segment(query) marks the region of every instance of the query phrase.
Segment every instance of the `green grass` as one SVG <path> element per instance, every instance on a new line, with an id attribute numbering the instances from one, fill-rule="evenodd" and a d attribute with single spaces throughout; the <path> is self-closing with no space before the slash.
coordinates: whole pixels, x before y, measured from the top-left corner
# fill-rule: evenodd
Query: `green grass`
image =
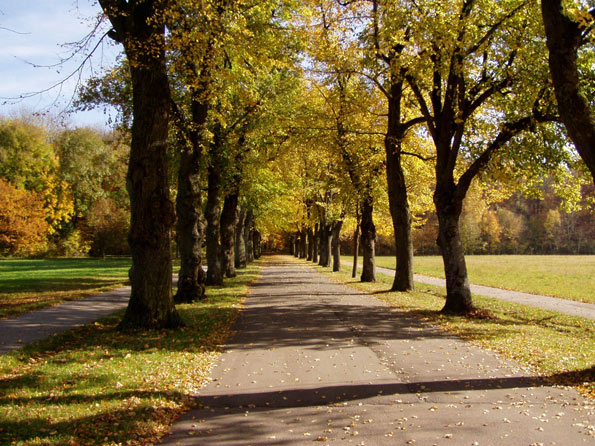
<path id="1" fill-rule="evenodd" d="M 7 260 L 0 260 L 0 318 L 18 315 L 25 312 L 39 309 L 68 300 L 77 299 L 120 286 L 126 283 L 131 262 L 130 258 L 106 259 L 94 259 L 78 258 L 74 259 Z"/>
<path id="2" fill-rule="evenodd" d="M 595 255 L 588 256 L 500 255 L 468 255 L 466 259 L 470 283 L 537 294 L 557 297 L 584 302 L 595 303 Z M 438 256 L 421 256 L 414 259 L 414 267 L 415 273 L 436 277 L 444 278 L 442 258 Z M 377 266 L 395 269 L 395 256 L 377 256 L 376 261 Z M 351 262 L 353 257 L 345 256 L 345 260 Z"/>
<path id="3" fill-rule="evenodd" d="M 444 290 L 437 287 L 419 285 L 415 292 L 388 292 L 393 278 L 379 273 L 377 283 L 366 283 L 356 282 L 350 275 L 351 268 L 346 265 L 340 273 L 330 273 L 328 268 L 317 267 L 319 271 L 326 273 L 336 280 L 367 292 L 374 293 L 375 297 L 435 324 L 466 339 L 533 368 L 540 375 L 549 377 L 555 383 L 575 386 L 585 394 L 595 398 L 595 321 L 578 317 L 568 316 L 555 312 L 478 296 L 474 296 L 474 304 L 486 314 L 491 315 L 486 318 L 443 315 L 439 311 L 444 304 Z"/>
<path id="4" fill-rule="evenodd" d="M 103 319 L 96 323 L 68 332 L 0 357 L 0 444 L 20 446 L 31 445 L 108 445 L 146 445 L 156 443 L 169 428 L 173 420 L 192 405 L 191 395 L 207 380 L 209 370 L 239 311 L 248 286 L 258 275 L 259 264 L 252 264 L 245 270 L 240 270 L 237 278 L 226 280 L 226 287 L 207 289 L 208 300 L 177 307 L 187 327 L 177 330 L 142 330 L 122 332 L 115 329 L 122 312 Z"/>

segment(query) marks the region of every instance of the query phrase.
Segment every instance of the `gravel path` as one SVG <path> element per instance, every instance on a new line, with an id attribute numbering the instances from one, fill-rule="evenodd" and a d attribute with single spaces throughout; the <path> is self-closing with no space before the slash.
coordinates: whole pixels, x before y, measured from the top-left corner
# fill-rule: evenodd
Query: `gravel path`
<path id="1" fill-rule="evenodd" d="M 471 284 L 471 292 L 478 295 L 533 306 L 574 316 L 584 317 L 590 319 L 595 319 L 595 304 L 586 303 L 546 296 L 526 293 L 479 285 L 475 285 Z M 444 279 L 415 274 L 413 279 L 417 282 L 442 287 L 447 287 Z M 381 267 L 376 267 L 377 273 L 388 275 L 394 278 L 395 270 Z M 346 262 L 341 263 L 352 267 L 353 263 Z M 357 268 L 361 269 L 360 264 Z"/>
<path id="2" fill-rule="evenodd" d="M 190 411 L 174 425 L 163 445 L 235 445 L 307 445 L 311 444 L 394 445 L 511 445 L 518 446 L 595 444 L 595 410 L 591 401 L 585 399 L 572 389 L 550 387 L 542 380 L 532 376 L 516 364 L 464 342 L 385 304 L 369 295 L 336 283 L 289 257 L 277 257 L 268 260 L 261 277 L 252 287 L 236 327 L 237 332 L 226 347 L 212 373 L 212 381 L 197 395 L 198 409 Z"/>

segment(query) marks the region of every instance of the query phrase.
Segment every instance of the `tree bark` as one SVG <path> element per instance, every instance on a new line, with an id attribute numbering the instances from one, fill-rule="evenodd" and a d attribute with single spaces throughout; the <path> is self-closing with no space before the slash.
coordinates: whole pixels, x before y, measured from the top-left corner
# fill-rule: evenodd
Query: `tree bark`
<path id="1" fill-rule="evenodd" d="M 207 222 L 206 237 L 207 277 L 206 284 L 218 286 L 223 285 L 223 271 L 221 257 L 221 247 L 219 239 L 220 233 L 220 225 L 222 182 L 220 160 L 221 143 L 220 130 L 215 129 L 214 135 L 214 139 L 209 148 L 211 158 L 211 162 L 208 169 L 208 186 L 207 201 L 205 211 L 205 217 Z"/>
<path id="2" fill-rule="evenodd" d="M 434 202 L 436 207 L 439 224 L 437 242 L 441 250 L 445 270 L 447 294 L 445 304 L 441 312 L 453 314 L 465 314 L 474 310 L 470 289 L 463 247 L 460 235 L 459 224 L 460 215 L 462 210 L 462 199 L 457 198 L 453 188 L 446 185 L 437 186 L 434 196 Z"/>
<path id="3" fill-rule="evenodd" d="M 360 217 L 359 208 L 356 208 L 356 227 L 354 232 L 353 251 L 352 278 L 355 278 L 357 274 L 358 255 L 359 251 L 360 226 Z"/>
<path id="4" fill-rule="evenodd" d="M 403 81 L 392 78 L 393 83 L 388 103 L 388 125 L 385 140 L 385 148 L 387 164 L 386 169 L 389 203 L 389 207 L 393 224 L 396 252 L 396 268 L 394 280 L 391 290 L 396 291 L 406 291 L 414 289 L 413 272 L 413 248 L 411 230 L 411 217 L 404 174 L 401 162 L 401 146 L 407 127 L 401 124 L 401 106 Z"/>
<path id="5" fill-rule="evenodd" d="M 577 150 L 589 169 L 595 183 L 595 123 L 589 103 L 580 90 L 580 79 L 577 64 L 577 52 L 583 41 L 582 32 L 582 27 L 567 16 L 564 11 L 561 0 L 542 0 L 541 5 L 547 45 L 549 52 L 549 65 L 560 116 Z"/>
<path id="6" fill-rule="evenodd" d="M 331 255 L 332 233 L 332 225 L 328 224 L 321 224 L 320 231 L 320 248 L 319 265 L 325 267 L 331 267 Z"/>
<path id="7" fill-rule="evenodd" d="M 315 227 L 313 239 L 313 243 L 312 262 L 314 263 L 318 263 L 319 248 L 320 240 L 320 233 L 319 224 L 317 223 L 316 222 Z"/>
<path id="8" fill-rule="evenodd" d="M 254 261 L 253 238 L 252 239 L 253 221 L 253 210 L 247 210 L 244 228 L 245 249 L 246 255 L 246 260 L 248 264 Z"/>
<path id="9" fill-rule="evenodd" d="M 178 288 L 173 300 L 177 303 L 188 303 L 203 298 L 205 294 L 204 277 L 200 274 L 202 267 L 201 249 L 203 234 L 200 222 L 202 208 L 200 186 L 200 147 L 192 146 L 182 151 L 178 176 L 178 193 L 176 202 L 177 216 L 177 234 L 178 248 L 180 255 L 180 268 L 178 278 Z"/>
<path id="10" fill-rule="evenodd" d="M 331 246 L 333 262 L 333 272 L 337 272 L 341 270 L 340 251 L 340 234 L 343 223 L 343 221 L 339 220 L 332 225 L 332 235 Z"/>
<path id="11" fill-rule="evenodd" d="M 314 248 L 314 234 L 313 230 L 310 226 L 307 230 L 307 238 L 308 242 L 307 243 L 308 247 L 307 252 L 307 258 L 308 262 L 313 260 Z"/>
<path id="12" fill-rule="evenodd" d="M 171 231 L 174 220 L 174 208 L 169 196 L 167 149 L 170 101 L 170 92 L 166 65 L 163 14 L 164 2 L 152 1 L 128 3 L 111 0 L 100 0 L 101 6 L 113 26 L 110 37 L 123 44 L 129 62 L 133 97 L 133 118 L 130 156 L 127 177 L 127 189 L 130 197 L 131 221 L 128 237 L 132 256 L 132 266 L 130 270 L 131 296 L 124 316 L 119 328 L 167 328 L 181 326 L 182 322 L 175 308 L 172 292 Z"/>
<path id="13" fill-rule="evenodd" d="M 228 194 L 225 198 L 220 220 L 221 251 L 222 267 L 226 277 L 236 277 L 235 264 L 235 230 L 237 217 L 238 191 Z"/>
<path id="14" fill-rule="evenodd" d="M 261 257 L 261 236 L 260 231 L 254 229 L 253 234 L 253 242 L 254 258 L 257 259 Z"/>
<path id="15" fill-rule="evenodd" d="M 245 249 L 244 232 L 243 230 L 245 222 L 245 217 L 246 213 L 244 208 L 240 207 L 237 213 L 238 217 L 236 221 L 235 230 L 235 246 L 234 250 L 235 262 L 235 267 L 239 269 L 246 268 L 246 256 Z"/>
<path id="16" fill-rule="evenodd" d="M 362 282 L 376 282 L 375 255 L 376 231 L 373 219 L 373 204 L 371 198 L 363 200 L 362 207 L 361 234 L 361 240 L 363 260 L 361 279 Z"/>
<path id="17" fill-rule="evenodd" d="M 300 232 L 300 258 L 305 259 L 307 258 L 307 251 L 308 253 L 307 244 L 307 231 L 305 227 L 304 226 Z"/>

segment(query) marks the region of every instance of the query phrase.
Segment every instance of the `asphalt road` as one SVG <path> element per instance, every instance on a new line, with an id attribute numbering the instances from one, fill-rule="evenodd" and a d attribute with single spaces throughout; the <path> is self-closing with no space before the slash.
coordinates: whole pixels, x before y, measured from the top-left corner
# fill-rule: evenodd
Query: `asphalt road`
<path id="1" fill-rule="evenodd" d="M 260 279 L 254 284 L 236 326 L 237 333 L 228 344 L 212 372 L 212 381 L 196 396 L 199 408 L 189 412 L 174 425 L 169 436 L 164 438 L 163 445 L 308 445 L 312 444 L 395 445 L 511 445 L 518 446 L 595 444 L 595 401 L 585 399 L 572 389 L 552 387 L 515 363 L 478 348 L 388 306 L 371 296 L 332 282 L 307 266 L 288 257 L 269 260 Z"/>

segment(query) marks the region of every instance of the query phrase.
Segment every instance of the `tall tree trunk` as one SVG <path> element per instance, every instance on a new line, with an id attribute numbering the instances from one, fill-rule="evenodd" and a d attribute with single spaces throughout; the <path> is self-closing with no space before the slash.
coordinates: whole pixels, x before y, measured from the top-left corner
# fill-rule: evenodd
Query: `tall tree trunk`
<path id="1" fill-rule="evenodd" d="M 363 253 L 363 261 L 361 279 L 362 282 L 376 282 L 375 257 L 376 229 L 373 220 L 373 203 L 370 197 L 362 202 L 361 235 L 361 241 Z"/>
<path id="2" fill-rule="evenodd" d="M 225 198 L 220 220 L 221 249 L 222 267 L 226 277 L 236 277 L 235 264 L 235 230 L 237 217 L 238 191 L 228 194 Z"/>
<path id="3" fill-rule="evenodd" d="M 401 142 L 405 135 L 406 128 L 400 122 L 401 114 L 402 83 L 393 79 L 394 84 L 391 89 L 391 95 L 388 102 L 389 108 L 389 113 L 387 133 L 385 137 L 385 148 L 387 164 L 386 170 L 388 189 L 389 207 L 393 223 L 396 251 L 396 268 L 394 280 L 391 290 L 396 291 L 406 291 L 414 289 L 413 272 L 413 247 L 411 231 L 411 215 L 408 201 L 406 184 L 401 162 Z"/>
<path id="4" fill-rule="evenodd" d="M 313 241 L 313 245 L 312 262 L 317 263 L 318 263 L 319 248 L 320 240 L 320 233 L 319 224 L 317 223 L 316 222 L 315 227 Z"/>
<path id="5" fill-rule="evenodd" d="M 305 259 L 307 258 L 307 231 L 305 227 L 304 226 L 300 232 L 300 258 Z"/>
<path id="6" fill-rule="evenodd" d="M 205 293 L 205 288 L 201 273 L 202 265 L 201 249 L 203 234 L 200 222 L 202 209 L 200 186 L 200 146 L 192 146 L 183 151 L 181 155 L 178 177 L 178 191 L 176 204 L 177 212 L 177 244 L 180 255 L 180 268 L 178 278 L 178 288 L 174 299 L 176 303 L 188 303 L 203 298 Z"/>
<path id="7" fill-rule="evenodd" d="M 248 264 L 254 261 L 254 256 L 252 232 L 253 228 L 253 210 L 248 210 L 246 214 L 245 224 L 244 229 L 244 238 L 245 242 L 246 260 Z"/>
<path id="8" fill-rule="evenodd" d="M 562 0 L 542 0 L 542 15 L 545 28 L 547 45 L 549 52 L 549 66 L 561 119 L 565 126 L 580 155 L 589 169 L 595 183 L 595 120 L 588 102 L 584 94 L 581 94 L 579 70 L 577 64 L 577 52 L 583 41 L 583 26 L 570 18 L 564 10 Z"/>
<path id="9" fill-rule="evenodd" d="M 260 231 L 259 231 L 255 229 L 253 232 L 253 242 L 254 258 L 257 259 L 261 257 L 261 236 Z"/>
<path id="10" fill-rule="evenodd" d="M 207 201 L 205 211 L 205 217 L 207 221 L 206 238 L 207 276 L 207 285 L 223 286 L 223 273 L 221 257 L 221 246 L 219 241 L 220 231 L 221 198 L 222 190 L 222 184 L 220 160 L 222 147 L 220 131 L 216 129 L 214 133 L 214 139 L 210 146 L 211 162 L 208 169 L 208 188 Z"/>
<path id="11" fill-rule="evenodd" d="M 127 176 L 127 189 L 130 197 L 131 221 L 128 237 L 132 256 L 132 266 L 130 270 L 131 296 L 124 316 L 120 324 L 120 328 L 165 328 L 181 326 L 182 322 L 175 308 L 172 292 L 171 232 L 174 220 L 174 208 L 169 195 L 167 145 L 170 102 L 170 94 L 166 63 L 162 2 L 148 0 L 142 3 L 129 3 L 101 0 L 100 4 L 114 27 L 110 36 L 123 45 L 129 61 L 133 98 L 133 118 L 130 154 Z M 150 45 L 151 51 L 146 50 Z"/>
<path id="12" fill-rule="evenodd" d="M 319 265 L 325 267 L 331 267 L 331 256 L 332 234 L 332 225 L 328 224 L 321 224 L 320 235 L 320 254 Z"/>
<path id="13" fill-rule="evenodd" d="M 353 257 L 352 274 L 352 278 L 355 278 L 357 274 L 358 259 L 359 249 L 360 227 L 360 218 L 359 205 L 356 208 L 356 227 L 354 232 L 353 249 Z"/>
<path id="14" fill-rule="evenodd" d="M 332 237 L 331 246 L 333 262 L 333 272 L 337 272 L 341 270 L 340 249 L 340 234 L 343 223 L 343 221 L 339 220 L 332 225 Z"/>
<path id="15" fill-rule="evenodd" d="M 441 312 L 447 313 L 460 314 L 468 313 L 474 310 L 470 289 L 463 247 L 460 235 L 459 222 L 462 206 L 462 199 L 457 199 L 453 188 L 438 184 L 434 196 L 434 202 L 436 207 L 439 225 L 437 242 L 441 251 L 445 270 L 447 294 L 445 304 Z"/>
<path id="16" fill-rule="evenodd" d="M 313 230 L 310 226 L 307 230 L 307 247 L 308 245 L 307 254 L 307 259 L 308 261 L 312 261 L 314 252 L 314 234 Z"/>
<path id="17" fill-rule="evenodd" d="M 246 268 L 246 257 L 244 235 L 244 229 L 245 219 L 246 213 L 244 208 L 240 207 L 237 213 L 238 217 L 236 222 L 235 231 L 235 246 L 234 250 L 235 258 L 235 267 L 239 269 Z"/>

